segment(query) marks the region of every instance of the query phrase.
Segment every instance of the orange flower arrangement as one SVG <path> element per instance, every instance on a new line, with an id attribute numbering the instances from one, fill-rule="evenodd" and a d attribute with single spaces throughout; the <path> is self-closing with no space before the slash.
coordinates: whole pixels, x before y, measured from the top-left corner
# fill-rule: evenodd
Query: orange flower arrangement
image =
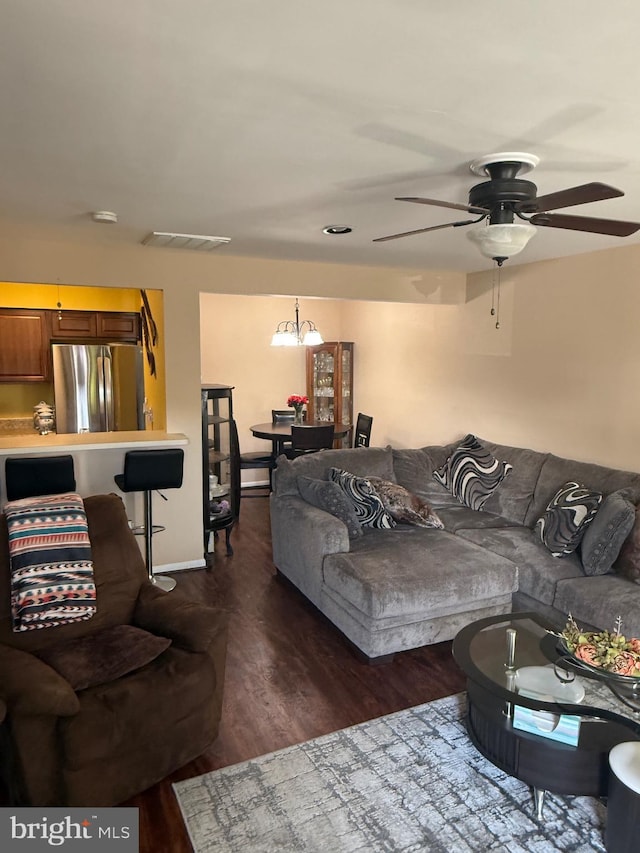
<path id="1" fill-rule="evenodd" d="M 621 632 L 621 617 L 617 618 L 614 631 L 581 631 L 570 613 L 567 623 L 563 631 L 555 635 L 563 640 L 569 652 L 584 663 L 594 667 L 600 668 L 617 675 L 640 677 L 640 638 L 632 638 L 627 640 Z"/>

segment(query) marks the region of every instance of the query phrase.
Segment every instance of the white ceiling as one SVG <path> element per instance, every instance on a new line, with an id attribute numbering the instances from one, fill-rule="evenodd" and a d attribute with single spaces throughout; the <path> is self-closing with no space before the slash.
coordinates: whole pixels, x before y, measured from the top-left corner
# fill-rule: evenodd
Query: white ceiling
<path id="1" fill-rule="evenodd" d="M 151 231 L 171 231 L 231 237 L 216 253 L 362 264 L 477 270 L 491 265 L 465 237 L 465 229 L 450 229 L 374 245 L 374 237 L 466 218 L 455 211 L 394 201 L 395 195 L 421 195 L 466 204 L 469 187 L 480 180 L 469 172 L 469 160 L 496 151 L 530 151 L 542 160 L 530 176 L 542 194 L 597 180 L 623 189 L 626 196 L 560 212 L 640 221 L 640 4 L 629 0 L 482 0 L 138 0 L 3 0 L 0 30 L 0 224 L 71 240 L 137 244 Z M 624 239 L 542 228 L 516 261 L 527 262 L 640 242 L 640 233 Z M 95 225 L 89 212 L 104 209 L 118 212 L 117 225 Z M 349 223 L 351 235 L 327 238 L 323 226 Z"/>

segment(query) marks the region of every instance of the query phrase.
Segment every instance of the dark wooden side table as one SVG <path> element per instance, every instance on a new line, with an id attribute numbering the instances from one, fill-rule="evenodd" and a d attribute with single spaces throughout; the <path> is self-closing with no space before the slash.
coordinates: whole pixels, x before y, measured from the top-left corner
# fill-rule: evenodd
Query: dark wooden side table
<path id="1" fill-rule="evenodd" d="M 610 750 L 620 742 L 640 740 L 640 715 L 618 700 L 603 681 L 579 675 L 586 696 L 580 704 L 573 704 L 560 700 L 546 701 L 519 692 L 516 673 L 522 666 L 553 666 L 555 641 L 547 629 L 558 630 L 534 613 L 515 613 L 478 620 L 460 631 L 453 642 L 453 656 L 467 676 L 468 704 L 467 728 L 473 744 L 493 764 L 532 787 L 537 818 L 541 819 L 545 792 L 601 797 L 607 795 L 609 773 L 608 758 Z M 514 728 L 513 713 L 516 705 L 536 711 L 579 716 L 580 720 L 579 741 L 574 746 Z M 515 652 L 512 668 L 507 667 L 507 629 L 515 630 Z"/>

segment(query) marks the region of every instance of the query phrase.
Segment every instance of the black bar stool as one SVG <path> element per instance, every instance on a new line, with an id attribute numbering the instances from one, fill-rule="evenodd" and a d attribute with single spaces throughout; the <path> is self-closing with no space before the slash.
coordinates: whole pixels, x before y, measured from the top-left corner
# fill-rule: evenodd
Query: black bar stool
<path id="1" fill-rule="evenodd" d="M 124 473 L 113 477 L 117 485 L 123 492 L 144 492 L 144 525 L 134 528 L 134 533 L 145 536 L 145 561 L 150 581 L 166 591 L 174 589 L 177 583 L 174 579 L 166 576 L 153 574 L 152 539 L 153 534 L 166 529 L 159 525 L 154 526 L 152 520 L 152 491 L 164 489 L 181 488 L 183 479 L 184 450 L 177 448 L 169 449 L 143 450 L 128 451 L 125 455 Z M 161 494 L 162 499 L 167 500 L 165 496 Z"/>
<path id="2" fill-rule="evenodd" d="M 21 457 L 7 457 L 5 461 L 5 474 L 7 497 L 9 501 L 44 495 L 58 494 L 76 491 L 73 457 L 69 455 L 59 455 L 55 456 Z"/>

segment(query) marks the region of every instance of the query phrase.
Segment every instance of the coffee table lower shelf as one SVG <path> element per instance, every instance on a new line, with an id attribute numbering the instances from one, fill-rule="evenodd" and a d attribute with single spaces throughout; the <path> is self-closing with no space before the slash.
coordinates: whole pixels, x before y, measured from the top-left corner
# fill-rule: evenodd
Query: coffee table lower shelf
<path id="1" fill-rule="evenodd" d="M 506 713 L 506 703 L 471 681 L 467 681 L 468 705 L 467 727 L 471 740 L 483 756 L 505 772 L 533 787 L 538 817 L 541 817 L 544 791 L 567 795 L 603 797 L 607 795 L 608 783 L 608 756 L 612 747 L 622 742 L 636 739 L 628 727 L 617 722 L 584 718 L 577 747 L 571 746 L 513 728 L 510 717 Z"/>

